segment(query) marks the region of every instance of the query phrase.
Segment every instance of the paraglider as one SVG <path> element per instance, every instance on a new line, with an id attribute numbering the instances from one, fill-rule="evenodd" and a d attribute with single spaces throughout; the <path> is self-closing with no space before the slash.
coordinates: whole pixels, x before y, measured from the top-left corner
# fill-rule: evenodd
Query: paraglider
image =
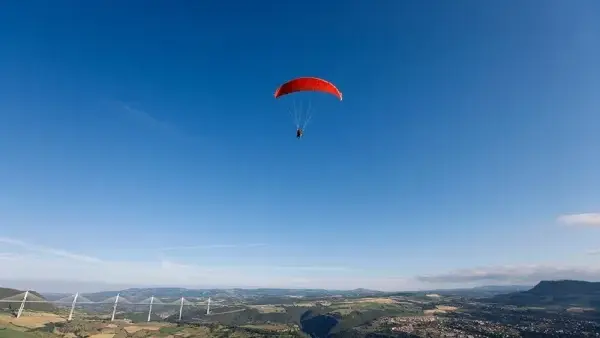
<path id="1" fill-rule="evenodd" d="M 291 80 L 285 83 L 276 89 L 274 96 L 277 99 L 283 96 L 299 92 L 320 92 L 333 95 L 341 101 L 342 99 L 342 92 L 333 84 L 323 79 L 315 77 L 300 77 Z M 310 112 L 310 105 L 306 113 L 296 111 L 296 108 L 293 113 L 296 126 L 296 136 L 298 140 L 303 136 L 305 128 L 312 116 Z"/>

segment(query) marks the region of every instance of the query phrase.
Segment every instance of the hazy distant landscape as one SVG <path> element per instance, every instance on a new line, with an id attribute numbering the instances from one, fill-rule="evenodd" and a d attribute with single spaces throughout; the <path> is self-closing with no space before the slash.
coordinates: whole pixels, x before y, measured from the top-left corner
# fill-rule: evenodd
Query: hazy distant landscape
<path id="1" fill-rule="evenodd" d="M 580 337 L 600 335 L 600 283 L 577 281 L 543 281 L 532 287 L 519 285 L 509 286 L 493 286 L 448 290 L 433 290 L 418 292 L 384 292 L 366 289 L 346 290 L 298 289 L 197 289 L 175 288 L 137 288 L 78 294 L 79 303 L 74 308 L 72 319 L 68 320 L 74 294 L 29 292 L 25 307 L 18 319 L 17 313 L 24 295 L 24 290 L 0 288 L 0 307 L 4 308 L 0 320 L 0 337 L 83 337 L 106 338 L 139 337 L 421 337 Z M 114 321 L 110 316 L 115 310 Z M 117 293 L 119 300 L 115 309 Z"/>

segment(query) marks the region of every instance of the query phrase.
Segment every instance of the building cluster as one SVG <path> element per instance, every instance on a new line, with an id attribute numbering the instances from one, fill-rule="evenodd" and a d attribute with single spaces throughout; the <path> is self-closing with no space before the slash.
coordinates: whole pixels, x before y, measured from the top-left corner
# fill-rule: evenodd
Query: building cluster
<path id="1" fill-rule="evenodd" d="M 533 318 L 519 323 L 501 323 L 501 319 L 498 321 L 473 320 L 466 319 L 455 318 L 443 321 L 443 327 L 466 333 L 483 336 L 518 337 L 600 337 L 600 325 L 593 322 L 588 322 L 571 319 L 557 320 L 545 320 Z"/>
<path id="2" fill-rule="evenodd" d="M 410 333 L 414 332 L 416 327 L 421 326 L 427 323 L 432 323 L 436 321 L 436 317 L 432 316 L 413 316 L 409 317 L 390 317 L 383 319 L 384 323 L 392 326 L 391 330 L 395 332 Z"/>
<path id="3" fill-rule="evenodd" d="M 444 337 L 467 338 L 492 337 L 600 337 L 600 322 L 582 320 L 572 317 L 557 314 L 549 318 L 541 315 L 524 314 L 517 311 L 506 311 L 507 309 L 488 307 L 488 311 L 457 313 L 447 316 L 395 317 L 388 317 L 379 319 L 379 326 L 385 327 L 395 333 L 409 334 L 421 337 Z"/>

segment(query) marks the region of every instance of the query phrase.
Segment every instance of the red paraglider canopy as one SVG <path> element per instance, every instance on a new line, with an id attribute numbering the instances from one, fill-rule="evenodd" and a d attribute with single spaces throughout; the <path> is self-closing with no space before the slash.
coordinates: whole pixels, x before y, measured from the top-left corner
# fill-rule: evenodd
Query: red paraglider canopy
<path id="1" fill-rule="evenodd" d="M 301 78 L 296 78 L 289 81 L 280 86 L 275 92 L 274 96 L 277 98 L 289 94 L 302 91 L 318 91 L 326 93 L 331 94 L 342 100 L 342 93 L 331 83 L 323 79 L 318 78 L 314 77 L 299 77 Z"/>

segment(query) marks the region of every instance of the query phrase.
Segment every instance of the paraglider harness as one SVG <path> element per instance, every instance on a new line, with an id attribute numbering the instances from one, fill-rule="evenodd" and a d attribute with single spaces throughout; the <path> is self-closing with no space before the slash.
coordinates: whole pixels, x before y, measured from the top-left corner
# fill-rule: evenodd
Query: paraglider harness
<path id="1" fill-rule="evenodd" d="M 300 128 L 297 129 L 296 137 L 299 139 L 302 137 L 303 133 L 302 129 Z"/>

